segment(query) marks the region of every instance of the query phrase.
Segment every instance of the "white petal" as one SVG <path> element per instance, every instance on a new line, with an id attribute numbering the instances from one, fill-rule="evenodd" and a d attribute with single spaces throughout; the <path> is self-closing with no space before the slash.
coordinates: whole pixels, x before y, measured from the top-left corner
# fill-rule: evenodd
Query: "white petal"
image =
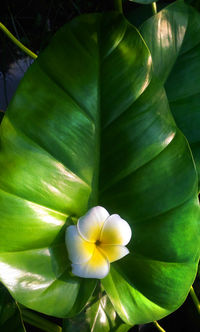
<path id="1" fill-rule="evenodd" d="M 106 209 L 100 206 L 96 206 L 96 207 L 91 208 L 85 215 L 78 220 L 78 225 L 77 223 L 78 230 L 81 236 L 88 241 L 93 242 L 97 242 L 95 241 L 99 240 L 101 230 L 103 225 L 105 221 L 109 216 L 109 214 Z"/>
<path id="2" fill-rule="evenodd" d="M 83 263 L 87 261 L 92 257 L 95 247 L 94 243 L 90 243 L 81 238 L 79 234 L 76 226 L 68 226 L 66 230 L 65 239 L 66 245 L 68 250 L 69 258 L 72 262 L 73 263 L 78 264 Z"/>
<path id="3" fill-rule="evenodd" d="M 110 265 L 108 261 L 104 255 L 97 249 L 96 248 L 92 257 L 88 262 L 81 264 L 72 264 L 72 273 L 80 277 L 87 278 L 94 278 L 101 279 L 103 278 L 109 273 Z"/>
<path id="4" fill-rule="evenodd" d="M 129 252 L 129 251 L 126 247 L 118 245 L 99 244 L 101 245 L 99 247 L 101 251 L 102 249 L 103 254 L 107 257 L 110 263 L 120 259 L 127 255 Z"/>
<path id="5" fill-rule="evenodd" d="M 110 244 L 121 245 L 125 246 L 130 241 L 132 234 L 131 228 L 130 227 L 128 223 L 118 215 L 116 214 L 112 214 L 106 221 L 103 226 L 101 233 L 100 241 L 104 244 Z"/>

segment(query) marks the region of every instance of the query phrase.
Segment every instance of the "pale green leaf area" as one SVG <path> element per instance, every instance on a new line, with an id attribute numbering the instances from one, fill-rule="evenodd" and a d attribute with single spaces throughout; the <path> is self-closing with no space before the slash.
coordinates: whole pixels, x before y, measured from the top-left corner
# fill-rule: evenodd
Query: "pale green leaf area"
<path id="1" fill-rule="evenodd" d="M 117 213 L 131 225 L 133 235 L 129 245 L 130 255 L 120 261 L 112 264 L 110 272 L 102 282 L 116 312 L 126 324 L 131 325 L 149 322 L 165 316 L 180 306 L 184 301 L 195 278 L 199 256 L 199 208 L 197 196 L 197 176 L 192 156 L 185 137 L 176 125 L 170 111 L 168 100 L 162 84 L 153 70 L 150 52 L 137 30 L 128 23 L 119 13 L 81 15 L 59 30 L 46 49 L 40 54 L 23 79 L 2 123 L 0 142 L 0 164 L 1 168 L 0 185 L 0 238 L 0 278 L 17 301 L 34 310 L 59 317 L 70 317 L 80 312 L 91 297 L 97 281 L 73 276 L 64 241 L 64 233 L 72 217 L 75 221 L 93 206 L 100 205 L 106 208 L 110 214 Z"/>

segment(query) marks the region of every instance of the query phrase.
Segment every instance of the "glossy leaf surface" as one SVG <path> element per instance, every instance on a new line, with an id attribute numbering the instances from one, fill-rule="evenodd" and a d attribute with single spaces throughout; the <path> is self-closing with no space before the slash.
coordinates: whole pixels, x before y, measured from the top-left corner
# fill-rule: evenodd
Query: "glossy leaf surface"
<path id="1" fill-rule="evenodd" d="M 189 142 L 193 152 L 199 175 L 200 175 L 200 111 L 200 45 L 200 14 L 194 9 L 188 6 L 182 1 L 177 1 L 160 12 L 156 15 L 145 22 L 141 28 L 141 32 L 151 51 L 153 60 L 154 72 L 165 84 L 167 94 L 174 117 L 178 126 L 186 136 Z"/>
<path id="2" fill-rule="evenodd" d="M 114 163 L 120 166 L 120 170 L 110 180 L 106 178 L 107 186 L 103 191 L 101 204 L 108 204 L 113 210 L 118 208 L 119 214 L 124 216 L 125 220 L 131 220 L 133 234 L 130 249 L 132 254 L 113 264 L 109 275 L 102 282 L 117 311 L 126 322 L 137 324 L 161 318 L 177 308 L 184 300 L 188 292 L 196 270 L 194 262 L 199 260 L 199 208 L 196 190 L 196 176 L 191 167 L 191 158 L 187 144 L 182 134 L 176 127 L 170 115 L 168 103 L 164 90 L 159 82 L 152 82 L 140 98 L 133 105 L 134 111 L 123 115 L 119 120 L 119 126 L 109 132 L 109 138 L 110 146 L 113 146 L 114 137 L 124 137 L 120 147 L 124 144 L 135 151 L 135 155 L 132 154 L 132 163 L 128 159 L 131 155 L 130 150 L 126 150 L 126 160 L 119 152 L 119 146 L 115 146 L 103 162 L 106 168 L 105 174 L 109 174 Z M 134 134 L 129 135 L 128 128 L 134 127 Z M 144 134 L 139 137 L 137 130 L 142 130 Z M 127 140 L 133 142 L 127 145 Z M 132 210 L 128 207 L 133 204 Z"/>
<path id="3" fill-rule="evenodd" d="M 170 104 L 171 109 L 178 126 L 183 131 L 189 142 L 193 153 L 197 168 L 198 174 L 200 180 L 200 101 L 200 15 L 197 11 L 190 7 L 188 9 L 188 25 L 181 51 L 173 69 L 166 83 L 166 90 Z"/>
<path id="4" fill-rule="evenodd" d="M 3 331 L 14 332 L 25 332 L 25 328 L 23 324 L 20 311 L 17 304 L 12 298 L 6 288 L 1 284 L 0 285 L 0 330 L 3 332 Z"/>
<path id="5" fill-rule="evenodd" d="M 182 304 L 195 277 L 199 255 L 199 207 L 197 197 L 197 177 L 192 158 L 186 139 L 177 127 L 171 115 L 165 91 L 156 77 L 151 78 L 151 56 L 139 33 L 118 14 L 85 15 L 76 19 L 60 30 L 47 48 L 30 68 L 20 86 L 2 123 L 0 163 L 2 171 L 0 179 L 1 218 L 0 231 L 0 277 L 16 299 L 29 307 L 55 316 L 66 317 L 79 312 L 87 302 L 95 286 L 95 280 L 78 278 L 71 275 L 70 266 L 64 243 L 64 231 L 72 216 L 75 220 L 93 206 L 102 205 L 111 213 L 117 213 L 130 224 L 133 234 L 129 247 L 131 254 L 117 263 L 113 263 L 109 274 L 102 282 L 117 313 L 129 325 L 148 322 L 163 317 Z"/>
<path id="6" fill-rule="evenodd" d="M 71 216 L 75 219 L 81 216 L 92 206 L 98 203 L 98 179 L 100 150 L 100 110 L 104 126 L 108 125 L 133 103 L 144 90 L 150 81 L 151 61 L 149 52 L 139 34 L 123 17 L 117 14 L 83 16 L 73 21 L 60 30 L 47 49 L 38 58 L 28 71 L 21 83 L 4 119 L 1 128 L 1 146 L 0 163 L 1 167 L 0 188 L 0 198 L 1 202 L 0 215 L 1 220 L 0 229 L 1 238 L 0 247 L 0 277 L 19 302 L 33 309 L 52 315 L 63 317 L 79 312 L 88 300 L 96 284 L 95 280 L 78 278 L 71 275 L 71 270 L 64 242 L 64 232 Z"/>
<path id="7" fill-rule="evenodd" d="M 89 331 L 98 332 L 126 332 L 132 327 L 123 323 L 117 314 L 112 305 L 107 295 L 105 294 L 99 294 L 98 297 L 94 296 L 91 299 L 84 310 L 77 316 L 73 318 L 69 319 L 65 319 L 63 325 L 63 332 L 80 332 L 78 331 L 87 332 L 91 332 Z"/>

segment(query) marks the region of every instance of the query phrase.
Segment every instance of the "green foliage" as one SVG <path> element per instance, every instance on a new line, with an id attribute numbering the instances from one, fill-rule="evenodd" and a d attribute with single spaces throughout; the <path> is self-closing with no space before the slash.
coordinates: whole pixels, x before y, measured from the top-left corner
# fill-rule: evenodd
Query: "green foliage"
<path id="1" fill-rule="evenodd" d="M 100 293 L 92 297 L 84 310 L 77 316 L 73 318 L 69 319 L 65 319 L 63 325 L 63 332 L 80 332 L 78 331 L 87 332 L 91 332 L 89 331 L 98 332 L 126 332 L 130 329 L 129 325 L 123 323 L 117 314 L 112 305 L 108 297 L 105 293 Z"/>
<path id="2" fill-rule="evenodd" d="M 166 90 L 171 109 L 173 113 L 176 123 L 186 136 L 190 144 L 195 159 L 198 172 L 200 176 L 200 119 L 199 115 L 200 101 L 200 41 L 199 37 L 200 33 L 200 16 L 198 12 L 191 7 L 187 6 L 183 1 L 178 1 L 164 9 L 144 23 L 141 28 L 141 32 L 151 52 L 153 61 L 154 73 L 165 85 Z"/>
<path id="3" fill-rule="evenodd" d="M 188 23 L 187 28 L 182 46 L 175 64 L 166 83 L 166 90 L 171 108 L 176 122 L 179 127 L 183 132 L 188 140 L 194 156 L 198 173 L 200 179 L 200 120 L 199 114 L 200 104 L 200 37 L 199 39 L 200 31 L 200 16 L 198 12 L 191 8 L 188 8 Z"/>
<path id="4" fill-rule="evenodd" d="M 0 247 L 0 277 L 20 303 L 44 313 L 61 317 L 75 314 L 80 311 L 87 301 L 94 289 L 96 281 L 78 278 L 71 275 L 70 266 L 64 242 L 64 232 L 71 216 L 77 219 L 87 211 L 89 207 L 98 204 L 97 195 L 99 191 L 97 184 L 100 162 L 100 109 L 104 127 L 117 117 L 142 93 L 150 78 L 150 70 L 149 53 L 138 33 L 119 15 L 106 15 L 82 16 L 60 30 L 47 49 L 41 54 L 27 73 L 10 105 L 1 127 L 1 148 L 0 163 L 3 168 L 0 181 L 1 195 L 1 221 L 0 232 L 2 236 Z M 129 80 L 125 79 L 132 70 Z M 116 89 L 119 99 L 115 98 Z M 116 67 L 120 67 L 120 72 L 116 71 Z M 106 34 L 107 29 L 111 34 Z M 98 31 L 101 24 L 101 32 Z M 3 167 L 5 161 L 7 166 Z"/>
<path id="5" fill-rule="evenodd" d="M 25 330 L 24 326 L 22 322 L 21 314 L 17 304 L 12 298 L 9 293 L 6 289 L 1 283 L 0 286 L 0 330 L 3 332 L 3 331 L 14 332 L 25 332 Z"/>
<path id="6" fill-rule="evenodd" d="M 79 313 L 88 302 L 96 285 L 96 281 L 72 276 L 64 242 L 64 233 L 72 218 L 76 220 L 92 206 L 102 205 L 111 213 L 119 213 L 132 227 L 133 235 L 129 248 L 131 253 L 120 261 L 112 264 L 110 273 L 102 282 L 114 309 L 126 324 L 131 325 L 149 322 L 163 317 L 175 310 L 183 303 L 195 278 L 199 257 L 199 207 L 197 193 L 197 176 L 191 152 L 184 136 L 177 126 L 171 114 L 163 83 L 169 74 L 169 66 L 176 55 L 184 37 L 184 31 L 172 33 L 173 47 L 167 50 L 166 45 L 161 43 L 162 51 L 153 40 L 147 40 L 148 28 L 143 27 L 142 32 L 152 52 L 153 68 L 149 50 L 137 30 L 129 24 L 120 14 L 108 13 L 80 16 L 61 29 L 27 72 L 2 122 L 0 163 L 2 172 L 0 179 L 0 219 L 0 277 L 15 299 L 30 308 L 59 317 L 69 317 Z M 105 316 L 109 312 L 106 295 L 104 308 L 101 300 L 96 301 L 86 312 L 91 323 L 100 322 L 99 310 L 103 307 Z M 178 13 L 181 25 L 185 25 L 184 10 L 178 2 Z M 170 22 L 176 31 L 177 25 L 174 15 Z M 167 13 L 163 21 L 167 23 L 171 14 Z M 69 331 L 72 320 L 64 325 Z M 111 322 L 106 319 L 105 332 Z M 152 36 L 156 34 L 152 27 Z"/>
<path id="7" fill-rule="evenodd" d="M 101 203 L 104 205 L 109 204 L 113 209 L 118 206 L 118 212 L 132 223 L 133 237 L 131 244 L 131 250 L 133 254 L 114 264 L 108 277 L 102 280 L 105 289 L 123 320 L 133 324 L 137 324 L 158 319 L 174 310 L 184 301 L 197 269 L 192 262 L 198 262 L 199 252 L 199 209 L 196 190 L 196 178 L 187 144 L 182 134 L 176 127 L 170 115 L 167 99 L 164 90 L 156 83 L 152 83 L 134 105 L 131 112 L 124 114 L 125 119 L 120 119 L 120 133 L 112 130 L 113 139 L 118 136 L 124 137 L 124 146 L 131 148 L 134 152 L 132 156 L 132 172 L 115 183 L 104 192 L 104 197 Z M 114 155 L 117 145 L 109 159 L 111 164 L 115 162 Z M 128 128 L 132 128 L 132 134 L 127 137 Z M 132 144 L 128 145 L 126 139 L 130 138 Z M 114 146 L 113 140 L 109 140 L 111 146 Z M 122 161 L 120 167 L 126 169 Z M 119 187 L 123 195 L 118 194 Z M 128 208 L 131 201 L 132 209 Z M 127 156 L 131 155 L 129 150 Z"/>

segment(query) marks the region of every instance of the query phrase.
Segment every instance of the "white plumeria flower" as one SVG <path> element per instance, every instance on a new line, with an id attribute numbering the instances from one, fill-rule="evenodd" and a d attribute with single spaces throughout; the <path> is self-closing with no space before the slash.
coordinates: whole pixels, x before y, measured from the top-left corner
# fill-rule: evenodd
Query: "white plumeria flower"
<path id="1" fill-rule="evenodd" d="M 93 278 L 102 279 L 109 273 L 110 263 L 120 259 L 129 253 L 129 251 L 125 246 L 130 241 L 132 233 L 129 224 L 118 215 L 117 214 L 109 215 L 106 209 L 100 206 L 97 206 L 92 208 L 83 216 L 79 219 L 77 225 L 67 227 L 65 240 L 71 262 L 72 262 L 72 273 L 80 277 L 87 278 Z"/>

